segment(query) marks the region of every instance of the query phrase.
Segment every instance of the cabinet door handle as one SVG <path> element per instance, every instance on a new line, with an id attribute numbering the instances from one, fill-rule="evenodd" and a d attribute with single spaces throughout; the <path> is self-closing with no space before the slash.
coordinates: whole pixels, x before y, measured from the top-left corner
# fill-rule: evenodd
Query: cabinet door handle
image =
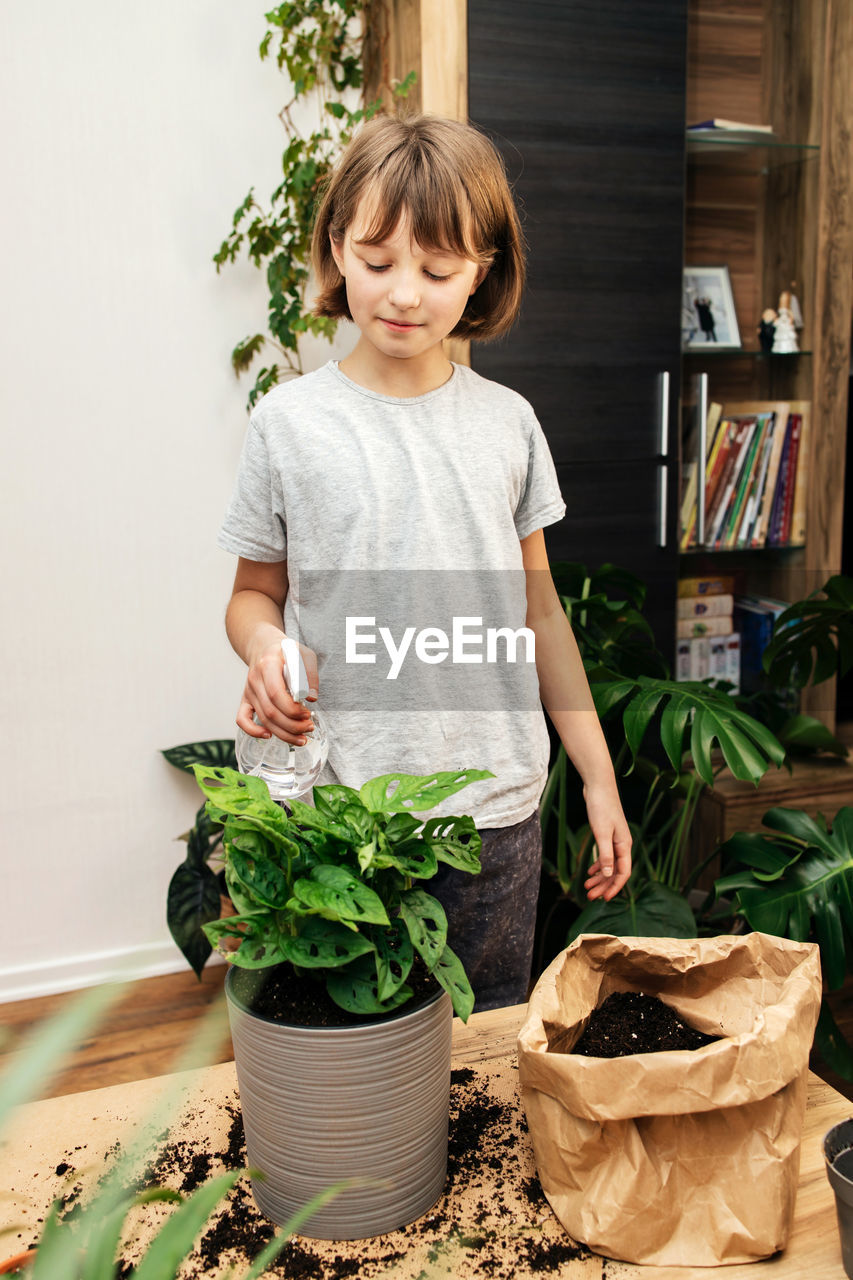
<path id="1" fill-rule="evenodd" d="M 658 483 L 657 490 L 658 510 L 657 546 L 664 549 L 667 544 L 667 524 L 669 461 L 669 413 L 670 391 L 670 374 L 667 369 L 659 374 L 659 398 Z"/>

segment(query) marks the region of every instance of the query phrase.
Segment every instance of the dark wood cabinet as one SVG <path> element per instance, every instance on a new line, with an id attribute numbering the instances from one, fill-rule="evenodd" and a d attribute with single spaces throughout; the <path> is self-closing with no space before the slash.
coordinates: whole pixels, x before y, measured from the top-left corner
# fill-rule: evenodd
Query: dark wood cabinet
<path id="1" fill-rule="evenodd" d="M 610 560 L 639 574 L 649 585 L 649 614 L 661 649 L 671 654 L 676 577 L 677 409 L 679 392 L 681 275 L 683 254 L 687 0 L 543 0 L 468 0 L 468 87 L 470 116 L 499 146 L 521 206 L 529 249 L 529 281 L 521 320 L 508 338 L 490 345 L 471 344 L 471 364 L 478 372 L 515 388 L 533 404 L 548 437 L 568 509 L 564 522 L 546 532 L 551 558 L 580 560 L 592 567 Z M 667 415 L 669 442 L 661 437 Z"/>

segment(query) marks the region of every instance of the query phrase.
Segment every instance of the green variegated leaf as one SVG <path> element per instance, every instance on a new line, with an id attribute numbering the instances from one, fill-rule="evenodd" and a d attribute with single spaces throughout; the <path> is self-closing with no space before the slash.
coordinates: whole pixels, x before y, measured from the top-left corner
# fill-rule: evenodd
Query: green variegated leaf
<path id="1" fill-rule="evenodd" d="M 374 945 L 376 954 L 377 991 L 379 1000 L 383 1001 L 395 995 L 407 979 L 412 967 L 414 952 L 408 931 L 403 921 L 399 918 L 393 921 L 390 929 L 372 929 L 369 933 Z"/>
<path id="2" fill-rule="evenodd" d="M 418 888 L 413 888 L 400 895 L 400 912 L 406 926 L 413 945 L 424 961 L 428 969 L 433 970 L 444 952 L 447 938 L 447 919 L 443 907 L 433 896 Z"/>
<path id="3" fill-rule="evenodd" d="M 298 903 L 326 919 L 359 924 L 389 924 L 388 915 L 379 896 L 345 868 L 331 865 L 320 865 L 311 869 L 309 877 L 297 880 L 293 886 L 293 893 Z"/>
<path id="4" fill-rule="evenodd" d="M 301 968 L 338 968 L 374 950 L 373 943 L 364 935 L 336 922 L 307 918 L 302 923 L 300 931 L 297 936 L 283 936 L 280 943 L 280 949 L 284 958 Z"/>
<path id="5" fill-rule="evenodd" d="M 289 897 L 288 881 L 278 866 L 268 858 L 261 856 L 262 849 L 253 847 L 248 854 L 244 853 L 236 840 L 230 845 L 226 870 L 226 879 L 230 892 L 237 885 L 249 895 L 249 899 L 268 907 L 280 909 L 284 907 Z"/>
<path id="6" fill-rule="evenodd" d="M 263 968 L 283 962 L 287 958 L 281 950 L 281 935 L 275 921 L 274 912 L 259 912 L 230 916 L 204 924 L 204 932 L 215 949 L 232 963 L 241 968 Z M 237 941 L 241 945 L 235 950 L 230 950 L 225 944 L 229 941 Z"/>
<path id="7" fill-rule="evenodd" d="M 360 790 L 361 801 L 371 813 L 395 813 L 427 810 L 438 805 L 471 783 L 493 777 L 492 772 L 485 770 L 468 769 L 456 771 L 447 771 L 424 775 L 410 775 L 402 773 L 392 773 L 380 776 L 364 784 Z"/>
<path id="8" fill-rule="evenodd" d="M 404 1004 L 412 995 L 412 989 L 405 983 L 397 989 L 394 994 L 384 1001 L 379 998 L 376 965 L 372 956 L 364 956 L 329 976 L 326 984 L 329 995 L 339 1006 L 350 1012 L 367 1015 L 381 1014 Z"/>
<path id="9" fill-rule="evenodd" d="M 432 971 L 434 977 L 450 996 L 454 1012 L 463 1022 L 467 1021 L 474 1007 L 475 997 L 461 961 L 449 946 L 445 946 L 442 953 Z"/>
<path id="10" fill-rule="evenodd" d="M 461 817 L 429 819 L 424 825 L 422 837 L 438 860 L 462 871 L 477 874 L 481 871 L 480 856 L 482 841 L 472 817 L 466 815 Z"/>
<path id="11" fill-rule="evenodd" d="M 652 688 L 644 690 L 633 698 L 625 709 L 623 716 L 623 724 L 628 744 L 633 756 L 636 757 L 645 734 L 665 694 L 664 690 Z"/>
<path id="12" fill-rule="evenodd" d="M 428 879 L 435 875 L 438 868 L 438 861 L 435 851 L 428 845 L 417 840 L 409 840 L 376 854 L 375 864 L 377 868 L 395 868 L 404 876 L 413 878 Z"/>

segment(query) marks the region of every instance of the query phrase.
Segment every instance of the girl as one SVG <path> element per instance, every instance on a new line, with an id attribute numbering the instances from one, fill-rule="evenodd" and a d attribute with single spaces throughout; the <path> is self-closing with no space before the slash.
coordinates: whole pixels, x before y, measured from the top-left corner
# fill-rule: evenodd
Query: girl
<path id="1" fill-rule="evenodd" d="M 447 358 L 444 338 L 495 338 L 511 328 L 520 307 L 525 265 L 519 221 L 500 158 L 488 140 L 469 125 L 427 117 L 377 118 L 365 124 L 340 161 L 324 192 L 313 235 L 313 263 L 319 286 L 317 314 L 354 320 L 359 335 L 350 356 L 272 390 L 255 408 L 219 545 L 240 556 L 225 625 L 232 644 L 249 669 L 236 721 L 247 733 L 301 743 L 312 725 L 283 682 L 280 642 L 285 632 L 300 640 L 314 699 L 320 692 L 331 744 L 322 781 L 358 786 L 376 774 L 485 767 L 495 776 L 466 788 L 465 804 L 483 838 L 482 874 L 472 878 L 445 867 L 428 887 L 446 906 L 452 939 L 483 1009 L 526 1000 L 542 849 L 537 807 L 547 774 L 549 742 L 543 704 L 580 776 L 598 855 L 585 882 L 589 898 L 613 898 L 630 876 L 630 841 L 612 766 L 571 630 L 551 579 L 542 530 L 565 513 L 544 433 L 526 400 Z M 534 697 L 509 656 L 490 685 L 476 683 L 485 668 L 470 646 L 441 650 L 441 629 L 425 626 L 416 639 L 420 674 L 404 690 L 380 668 L 374 641 L 380 612 L 404 601 L 429 623 L 438 613 L 468 625 L 489 611 L 535 637 Z M 436 683 L 439 662 L 456 677 L 449 698 Z M 385 627 L 387 653 L 402 653 L 402 640 Z M 349 643 L 360 627 L 361 647 L 342 647 L 342 632 Z M 434 812 L 455 811 L 453 799 Z"/>

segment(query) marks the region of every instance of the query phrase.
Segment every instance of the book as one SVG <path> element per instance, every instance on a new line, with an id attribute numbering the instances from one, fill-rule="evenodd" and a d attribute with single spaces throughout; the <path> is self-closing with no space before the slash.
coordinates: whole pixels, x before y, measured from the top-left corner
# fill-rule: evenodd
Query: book
<path id="1" fill-rule="evenodd" d="M 747 130 L 770 136 L 774 132 L 771 125 L 759 125 L 720 118 L 714 118 L 699 123 L 687 126 L 687 131 L 692 133 L 701 130 L 709 130 L 736 131 Z"/>
<path id="2" fill-rule="evenodd" d="M 735 597 L 734 614 L 734 625 L 740 636 L 741 653 L 740 658 L 740 686 L 745 693 L 757 692 L 764 684 L 762 661 L 764 651 L 771 640 L 776 619 L 788 607 L 788 603 L 764 597 L 739 595 Z"/>
<path id="3" fill-rule="evenodd" d="M 684 619 L 731 615 L 733 610 L 733 595 L 727 591 L 714 594 L 683 596 L 679 595 L 677 602 L 677 619 Z"/>
<path id="4" fill-rule="evenodd" d="M 739 633 L 735 632 L 726 637 L 726 650 L 727 658 L 726 681 L 733 686 L 732 693 L 739 694 L 741 686 L 741 641 Z"/>
<path id="5" fill-rule="evenodd" d="M 781 545 L 782 514 L 784 502 L 784 495 L 790 468 L 790 445 L 793 428 L 793 415 L 789 414 L 784 434 L 784 438 L 768 526 L 766 546 L 777 547 Z"/>
<path id="6" fill-rule="evenodd" d="M 728 473 L 721 482 L 722 494 L 716 509 L 711 529 L 705 544 L 719 550 L 723 544 L 724 532 L 731 513 L 732 504 L 747 452 L 756 424 L 755 416 L 737 420 L 739 425 L 736 437 L 732 447 Z"/>
<path id="7" fill-rule="evenodd" d="M 682 552 L 697 544 L 697 532 L 700 464 L 697 456 L 697 461 L 688 463 L 685 472 L 684 494 L 681 509 L 681 538 L 680 545 Z M 706 455 L 704 469 L 705 499 L 705 509 L 707 514 L 707 496 L 709 480 L 719 449 L 721 438 L 720 425 L 721 405 L 712 401 L 707 410 L 705 435 L 706 439 Z M 698 453 L 699 446 L 696 437 L 698 433 L 694 430 L 691 434 L 689 449 Z"/>
<path id="8" fill-rule="evenodd" d="M 780 403 L 777 407 L 770 453 L 764 484 L 759 504 L 759 510 L 755 529 L 751 541 L 751 547 L 761 548 L 766 545 L 774 499 L 789 415 L 789 405 Z"/>
<path id="9" fill-rule="evenodd" d="M 798 401 L 791 404 L 792 411 L 798 413 L 801 419 L 801 428 L 789 538 L 789 545 L 800 546 L 806 542 L 806 516 L 809 464 L 810 436 L 810 403 L 806 401 Z"/>
<path id="10" fill-rule="evenodd" d="M 743 462 L 733 496 L 731 510 L 721 537 L 721 545 L 727 549 L 735 545 L 750 488 L 754 482 L 754 472 L 755 460 L 766 425 L 767 415 L 759 414 L 756 418 L 753 430 L 745 447 Z"/>
<path id="11" fill-rule="evenodd" d="M 749 470 L 741 517 L 735 531 L 730 545 L 740 548 L 750 545 L 750 540 L 756 517 L 758 500 L 766 469 L 775 416 L 774 412 L 759 414 L 759 427 L 754 451 Z"/>
<path id="12" fill-rule="evenodd" d="M 755 547 L 766 482 L 770 464 L 776 428 L 777 414 L 771 410 L 762 442 L 761 456 L 758 460 L 754 487 L 750 496 L 747 513 L 736 544 L 740 547 Z"/>
<path id="13" fill-rule="evenodd" d="M 679 598 L 732 594 L 734 590 L 734 578 L 728 574 L 712 577 L 695 577 L 683 578 L 678 581 L 677 594 Z"/>
<path id="14" fill-rule="evenodd" d="M 798 465 L 802 420 L 801 414 L 793 413 L 791 416 L 792 420 L 789 463 L 786 474 L 784 491 L 782 496 L 780 520 L 780 545 L 787 546 L 790 542 L 790 532 L 796 476 Z"/>
<path id="15" fill-rule="evenodd" d="M 732 613 L 722 615 L 712 615 L 702 618 L 697 617 L 679 618 L 676 622 L 676 639 L 682 639 L 703 636 L 709 637 L 729 634 L 734 630 Z"/>
<path id="16" fill-rule="evenodd" d="M 676 681 L 685 681 L 690 680 L 691 658 L 691 641 L 688 637 L 677 640 L 676 651 Z"/>
<path id="17" fill-rule="evenodd" d="M 709 140 L 724 145 L 735 143 L 748 144 L 759 144 L 773 141 L 775 136 L 772 126 L 715 118 L 686 127 L 688 146 L 692 142 Z"/>

